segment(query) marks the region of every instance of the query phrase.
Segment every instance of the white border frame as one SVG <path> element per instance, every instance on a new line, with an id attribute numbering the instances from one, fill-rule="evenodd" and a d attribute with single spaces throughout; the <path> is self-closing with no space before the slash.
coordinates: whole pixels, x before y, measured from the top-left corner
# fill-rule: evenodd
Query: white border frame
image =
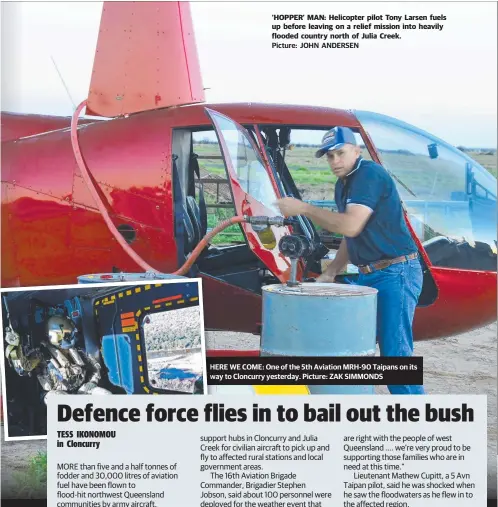
<path id="1" fill-rule="evenodd" d="M 108 283 L 97 283 L 45 286 L 5 288 L 0 288 L 0 296 L 7 292 L 39 291 L 50 290 L 84 289 L 127 286 L 133 286 L 148 285 L 154 283 L 168 284 L 196 282 L 198 286 L 200 317 L 201 333 L 201 350 L 203 365 L 203 396 L 208 395 L 206 352 L 206 341 L 205 337 L 202 280 L 201 278 L 187 278 L 161 279 L 152 278 L 144 281 L 128 281 Z M 1 344 L 1 348 L 2 356 L 0 365 L 2 378 L 2 395 L 4 435 L 4 441 L 47 440 L 47 436 L 38 436 L 10 437 L 8 429 L 8 421 L 6 387 L 5 364 L 4 328 L 2 312 L 0 312 L 0 324 L 2 333 Z"/>

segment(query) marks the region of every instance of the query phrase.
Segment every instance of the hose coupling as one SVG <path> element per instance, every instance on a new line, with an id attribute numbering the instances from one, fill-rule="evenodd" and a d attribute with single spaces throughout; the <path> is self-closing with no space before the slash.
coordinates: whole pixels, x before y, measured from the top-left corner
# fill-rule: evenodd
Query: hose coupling
<path id="1" fill-rule="evenodd" d="M 284 226 L 293 225 L 294 221 L 290 218 L 286 218 L 282 216 L 275 216 L 271 217 L 265 216 L 249 216 L 245 215 L 244 218 L 245 222 L 257 226 L 266 226 L 264 227 L 273 226 L 282 227 Z"/>

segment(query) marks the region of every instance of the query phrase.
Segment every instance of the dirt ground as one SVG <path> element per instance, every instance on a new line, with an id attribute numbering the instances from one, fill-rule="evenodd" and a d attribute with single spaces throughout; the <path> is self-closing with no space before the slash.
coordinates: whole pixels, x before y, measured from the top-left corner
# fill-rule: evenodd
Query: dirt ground
<path id="1" fill-rule="evenodd" d="M 487 394 L 488 414 L 488 498 L 497 499 L 497 326 L 496 322 L 489 326 L 450 338 L 420 342 L 415 342 L 414 353 L 424 358 L 424 386 L 427 394 Z M 207 348 L 230 349 L 256 349 L 259 345 L 259 337 L 248 334 L 208 332 L 206 336 Z M 390 394 L 385 386 L 377 386 L 376 394 Z"/>
<path id="2" fill-rule="evenodd" d="M 495 323 L 481 329 L 446 339 L 415 343 L 415 354 L 424 356 L 424 377 L 425 387 L 428 394 L 486 394 L 488 403 L 488 498 L 496 498 L 497 448 L 497 326 Z M 46 450 L 46 440 L 10 442 L 4 442 L 2 427 L 1 478 L 2 498 L 12 498 L 15 493 L 14 474 L 26 469 L 29 458 L 34 456 L 41 450 Z M 206 336 L 207 348 L 236 349 L 252 349 L 258 347 L 259 337 L 247 334 L 235 333 L 207 332 Z M 379 394 L 389 394 L 383 385 L 376 389 Z"/>
<path id="3" fill-rule="evenodd" d="M 29 460 L 37 455 L 41 451 L 46 452 L 46 440 L 28 440 L 12 442 L 4 442 L 4 426 L 2 423 L 1 432 L 1 498 L 4 499 L 18 498 L 16 493 L 19 487 L 20 475 L 27 470 Z M 31 497 L 35 498 L 38 496 L 34 495 Z"/>

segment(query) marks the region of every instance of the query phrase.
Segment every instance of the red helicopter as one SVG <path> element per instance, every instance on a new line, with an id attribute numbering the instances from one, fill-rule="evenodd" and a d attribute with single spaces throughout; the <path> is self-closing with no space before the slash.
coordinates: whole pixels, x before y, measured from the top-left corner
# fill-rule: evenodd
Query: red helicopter
<path id="1" fill-rule="evenodd" d="M 364 148 L 364 155 L 383 165 L 394 177 L 405 206 L 407 223 L 418 246 L 425 269 L 424 287 L 415 316 L 414 333 L 417 340 L 445 337 L 477 328 L 496 320 L 496 179 L 472 158 L 429 133 L 395 119 L 377 114 L 320 107 L 247 103 L 206 105 L 189 6 L 187 2 L 104 2 L 103 12 L 88 99 L 79 106 L 72 118 L 2 113 L 2 287 L 72 284 L 81 276 L 90 273 L 148 272 L 174 273 L 203 278 L 205 329 L 261 333 L 261 287 L 267 284 L 288 281 L 292 265 L 276 245 L 282 237 L 292 232 L 307 237 L 313 247 L 299 263 L 299 278 L 311 278 L 320 272 L 321 259 L 328 250 L 319 232 L 303 217 L 285 223 L 272 204 L 283 195 L 303 198 L 287 161 L 293 139 L 305 134 L 319 140 L 328 129 L 338 125 L 352 128 Z M 209 232 L 203 163 L 222 157 L 235 217 Z M 216 233 L 237 222 L 244 236 L 243 243 L 224 246 L 209 244 Z M 202 156 L 204 140 L 208 139 L 219 155 Z M 86 114 L 95 118 L 77 120 L 86 105 Z M 208 351 L 209 355 L 222 355 L 227 351 Z M 271 217 L 265 224 L 257 217 Z"/>

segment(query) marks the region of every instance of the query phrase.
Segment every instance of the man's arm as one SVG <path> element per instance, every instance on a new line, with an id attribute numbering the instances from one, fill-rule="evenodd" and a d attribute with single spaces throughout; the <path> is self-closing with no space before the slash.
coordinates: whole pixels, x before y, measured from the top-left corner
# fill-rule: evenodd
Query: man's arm
<path id="1" fill-rule="evenodd" d="M 336 275 L 341 273 L 345 268 L 349 260 L 347 247 L 346 240 L 342 239 L 340 246 L 335 257 L 327 267 L 325 271 L 317 278 L 317 282 L 334 282 Z"/>
<path id="2" fill-rule="evenodd" d="M 303 215 L 310 219 L 315 223 L 328 231 L 338 233 L 348 237 L 356 237 L 361 233 L 372 213 L 372 209 L 366 206 L 360 205 L 348 205 L 345 213 L 338 213 L 322 209 L 299 200 L 287 197 L 276 202 L 283 215 L 288 216 Z"/>
<path id="3" fill-rule="evenodd" d="M 345 213 L 338 213 L 323 209 L 304 203 L 306 205 L 302 214 L 313 221 L 316 224 L 329 231 L 341 234 L 348 237 L 356 237 L 362 232 L 372 212 L 372 210 L 365 206 L 351 205 L 348 206 Z"/>

